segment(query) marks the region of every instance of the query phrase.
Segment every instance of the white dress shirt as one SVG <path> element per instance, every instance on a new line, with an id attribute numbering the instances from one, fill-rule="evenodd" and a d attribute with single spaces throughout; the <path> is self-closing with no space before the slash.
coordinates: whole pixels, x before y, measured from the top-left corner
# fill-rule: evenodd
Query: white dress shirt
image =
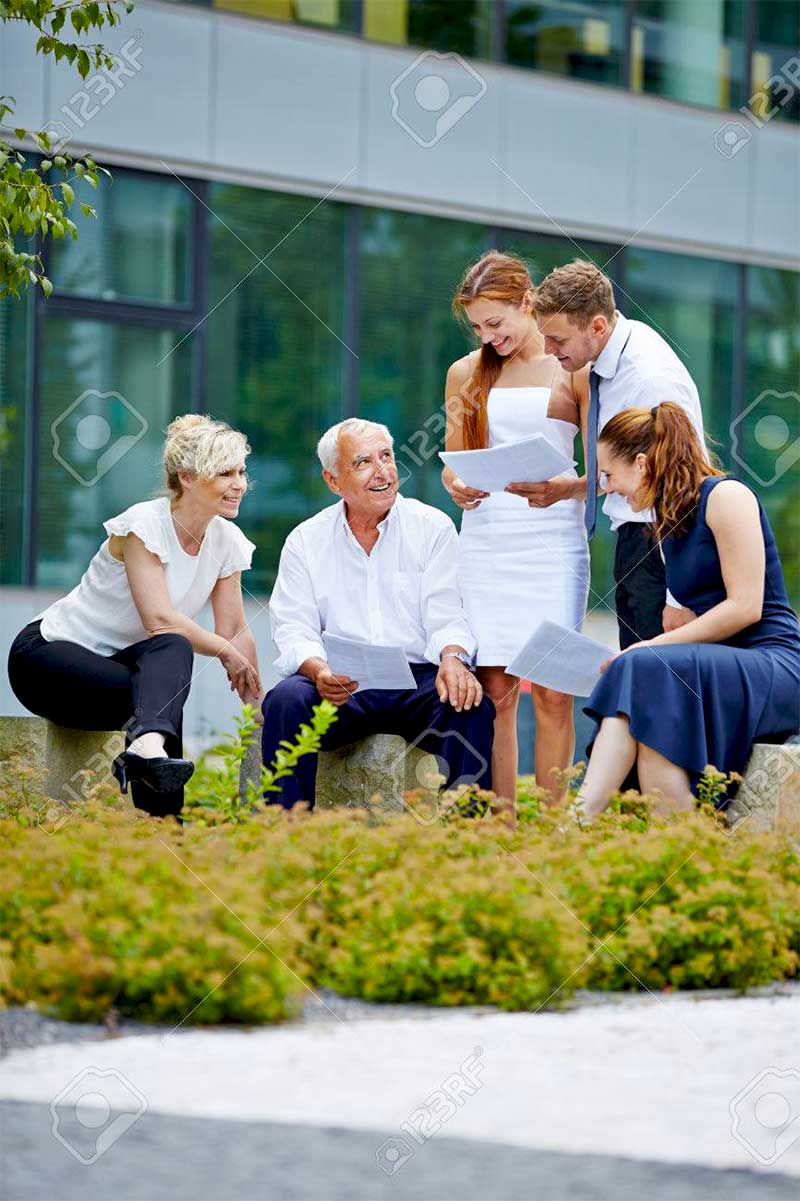
<path id="1" fill-rule="evenodd" d="M 593 365 L 593 369 L 601 378 L 599 384 L 599 432 L 612 417 L 625 409 L 640 406 L 650 408 L 664 401 L 674 401 L 685 410 L 704 445 L 703 419 L 697 387 L 684 365 L 665 340 L 654 330 L 643 322 L 629 320 L 617 311 L 617 321 L 609 340 Z M 635 512 L 622 496 L 614 494 L 606 496 L 602 508 L 604 514 L 610 519 L 612 531 L 627 521 L 652 522 L 652 511 Z"/>
<path id="2" fill-rule="evenodd" d="M 322 631 L 376 644 L 401 646 L 410 662 L 438 662 L 444 646 L 458 644 L 473 658 L 477 644 L 464 615 L 457 580 L 457 534 L 451 518 L 435 508 L 398 494 L 387 516 L 378 525 L 379 538 L 368 555 L 353 534 L 346 519 L 343 500 L 327 508 L 293 529 L 283 547 L 276 583 L 269 604 L 273 638 L 280 654 L 275 667 L 284 678 L 294 673 L 310 657 L 326 659 Z"/>

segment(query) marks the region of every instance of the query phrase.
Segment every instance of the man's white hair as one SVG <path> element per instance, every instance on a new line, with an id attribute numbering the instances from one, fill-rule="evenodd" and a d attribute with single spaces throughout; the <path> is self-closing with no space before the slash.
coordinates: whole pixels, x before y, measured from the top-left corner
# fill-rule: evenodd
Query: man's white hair
<path id="1" fill-rule="evenodd" d="M 334 475 L 338 473 L 338 441 L 340 434 L 345 433 L 356 435 L 364 434 L 373 431 L 378 431 L 386 437 L 390 446 L 393 446 L 393 437 L 386 425 L 359 418 L 353 417 L 339 422 L 328 429 L 319 440 L 317 448 L 317 453 L 323 469 Z"/>

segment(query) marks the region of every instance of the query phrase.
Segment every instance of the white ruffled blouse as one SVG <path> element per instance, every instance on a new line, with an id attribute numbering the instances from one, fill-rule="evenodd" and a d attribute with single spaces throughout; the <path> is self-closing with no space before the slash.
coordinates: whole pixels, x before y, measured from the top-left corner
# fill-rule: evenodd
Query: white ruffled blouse
<path id="1" fill-rule="evenodd" d="M 169 497 L 154 500 L 137 503 L 118 516 L 103 523 L 108 536 L 135 533 L 164 564 L 167 589 L 172 603 L 179 612 L 191 618 L 196 616 L 209 599 L 217 580 L 250 568 L 254 546 L 231 521 L 216 515 L 208 525 L 198 556 L 189 555 L 181 546 L 174 526 Z M 79 584 L 66 596 L 52 604 L 41 615 L 41 635 L 47 641 L 64 640 L 76 643 L 104 656 L 109 656 L 148 637 L 130 591 L 125 565 L 111 555 L 107 538 L 92 559 Z"/>

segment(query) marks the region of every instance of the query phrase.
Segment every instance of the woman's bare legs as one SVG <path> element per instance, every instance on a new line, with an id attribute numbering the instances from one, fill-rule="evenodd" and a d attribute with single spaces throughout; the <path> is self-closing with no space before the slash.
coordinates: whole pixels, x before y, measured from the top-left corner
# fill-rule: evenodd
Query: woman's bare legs
<path id="1" fill-rule="evenodd" d="M 572 696 L 533 684 L 532 697 L 536 721 L 535 762 L 535 774 L 537 785 L 550 793 L 550 804 L 556 804 L 564 798 L 565 786 L 550 774 L 555 770 L 562 772 L 572 764 L 575 744 L 575 734 Z"/>
<path id="2" fill-rule="evenodd" d="M 585 776 L 576 798 L 576 803 L 587 817 L 594 817 L 605 809 L 612 793 L 618 790 L 636 761 L 638 745 L 630 733 L 628 720 L 626 716 L 604 717 L 595 741 Z"/>
<path id="3" fill-rule="evenodd" d="M 519 678 L 505 674 L 504 668 L 499 666 L 477 668 L 477 675 L 486 695 L 493 701 L 496 710 L 492 761 L 493 790 L 497 796 L 515 802 L 516 798 L 518 768 L 517 715 L 519 692 Z"/>
<path id="4" fill-rule="evenodd" d="M 693 809 L 696 802 L 691 791 L 688 773 L 682 768 L 674 764 L 652 748 L 638 743 L 637 768 L 641 792 L 661 791 L 663 798 L 662 802 L 657 806 L 656 811 L 662 814 Z"/>
<path id="5" fill-rule="evenodd" d="M 627 716 L 604 717 L 594 745 L 586 774 L 575 801 L 587 817 L 594 817 L 606 808 L 611 794 L 618 790 L 635 762 L 642 792 L 661 791 L 663 799 L 655 811 L 662 814 L 693 809 L 694 801 L 687 772 L 667 759 L 655 750 L 632 739 Z"/>

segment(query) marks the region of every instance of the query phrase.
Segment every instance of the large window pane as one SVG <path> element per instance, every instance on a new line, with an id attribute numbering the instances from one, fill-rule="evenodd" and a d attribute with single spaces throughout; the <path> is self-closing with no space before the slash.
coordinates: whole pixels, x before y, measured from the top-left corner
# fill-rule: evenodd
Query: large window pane
<path id="1" fill-rule="evenodd" d="M 747 330 L 744 408 L 734 423 L 732 452 L 738 476 L 755 488 L 769 516 L 778 543 L 790 596 L 796 609 L 800 606 L 800 274 L 758 266 L 747 269 Z"/>
<path id="2" fill-rule="evenodd" d="M 190 338 L 174 349 L 181 336 L 172 331 L 147 329 L 93 320 L 49 316 L 41 322 L 41 399 L 38 489 L 38 568 L 36 582 L 39 586 L 68 589 L 76 583 L 105 536 L 101 522 L 137 502 L 157 495 L 163 483 L 160 461 L 164 430 L 172 416 L 190 407 Z"/>
<path id="3" fill-rule="evenodd" d="M 527 0 L 509 0 L 507 7 L 507 59 L 514 65 L 526 66 L 599 83 L 623 85 L 625 22 L 621 0 L 585 0 L 573 3 L 546 2 L 532 3 Z"/>
<path id="4" fill-rule="evenodd" d="M 252 590 L 270 588 L 282 545 L 291 528 L 333 499 L 320 477 L 315 445 L 326 427 L 343 417 L 342 398 L 345 359 L 355 360 L 356 349 L 345 347 L 346 209 L 339 204 L 224 185 L 214 185 L 208 203 L 221 220 L 210 219 L 211 250 L 208 337 L 208 405 L 210 412 L 244 430 L 254 450 L 248 467 L 255 486 L 242 507 L 240 524 L 259 549 L 246 585 Z"/>
<path id="5" fill-rule="evenodd" d="M 751 102 L 752 111 L 762 120 L 773 118 L 800 121 L 800 8 L 795 0 L 758 0 L 754 4 L 754 46 L 751 65 L 753 98 Z"/>
<path id="6" fill-rule="evenodd" d="M 634 0 L 635 5 L 631 41 L 631 85 L 635 91 L 644 91 L 689 103 L 724 109 L 737 107 L 745 101 L 744 0 Z"/>
<path id="7" fill-rule="evenodd" d="M 620 306 L 627 316 L 650 325 L 666 340 L 688 369 L 697 386 L 702 406 L 705 427 L 711 446 L 726 468 L 730 467 L 728 449 L 733 387 L 738 267 L 731 263 L 628 247 L 626 254 L 626 287 L 631 299 L 620 298 Z"/>
<path id="8" fill-rule="evenodd" d="M 177 0 L 183 2 L 193 3 L 206 7 L 215 7 L 248 16 L 276 21 L 293 22 L 325 28 L 356 32 L 358 0 Z"/>
<path id="9" fill-rule="evenodd" d="M 458 523 L 459 511 L 449 500 L 440 480 L 441 464 L 437 452 L 444 448 L 446 372 L 450 364 L 474 346 L 451 314 L 451 300 L 465 268 L 488 248 L 486 232 L 478 225 L 366 208 L 361 214 L 360 261 L 360 310 L 359 415 L 387 424 L 394 436 L 403 492 L 449 512 Z"/>
<path id="10" fill-rule="evenodd" d="M 100 299 L 189 305 L 191 297 L 190 261 L 191 254 L 192 196 L 178 181 L 115 171 L 113 184 L 104 179 L 97 193 L 90 196 L 97 211 L 97 219 L 74 217 L 79 227 L 79 239 L 54 240 L 50 245 L 49 274 L 57 293 Z"/>
<path id="11" fill-rule="evenodd" d="M 0 301 L 0 584 L 24 584 L 25 543 L 25 523 L 31 500 L 26 497 L 25 463 L 30 435 L 30 412 L 31 343 L 34 291 L 32 287 L 22 298 Z"/>
<path id="12" fill-rule="evenodd" d="M 472 57 L 489 58 L 492 52 L 492 24 L 493 14 L 491 0 L 364 0 L 363 32 L 366 38 L 377 41 L 426 47 L 439 51 L 452 51 Z"/>

